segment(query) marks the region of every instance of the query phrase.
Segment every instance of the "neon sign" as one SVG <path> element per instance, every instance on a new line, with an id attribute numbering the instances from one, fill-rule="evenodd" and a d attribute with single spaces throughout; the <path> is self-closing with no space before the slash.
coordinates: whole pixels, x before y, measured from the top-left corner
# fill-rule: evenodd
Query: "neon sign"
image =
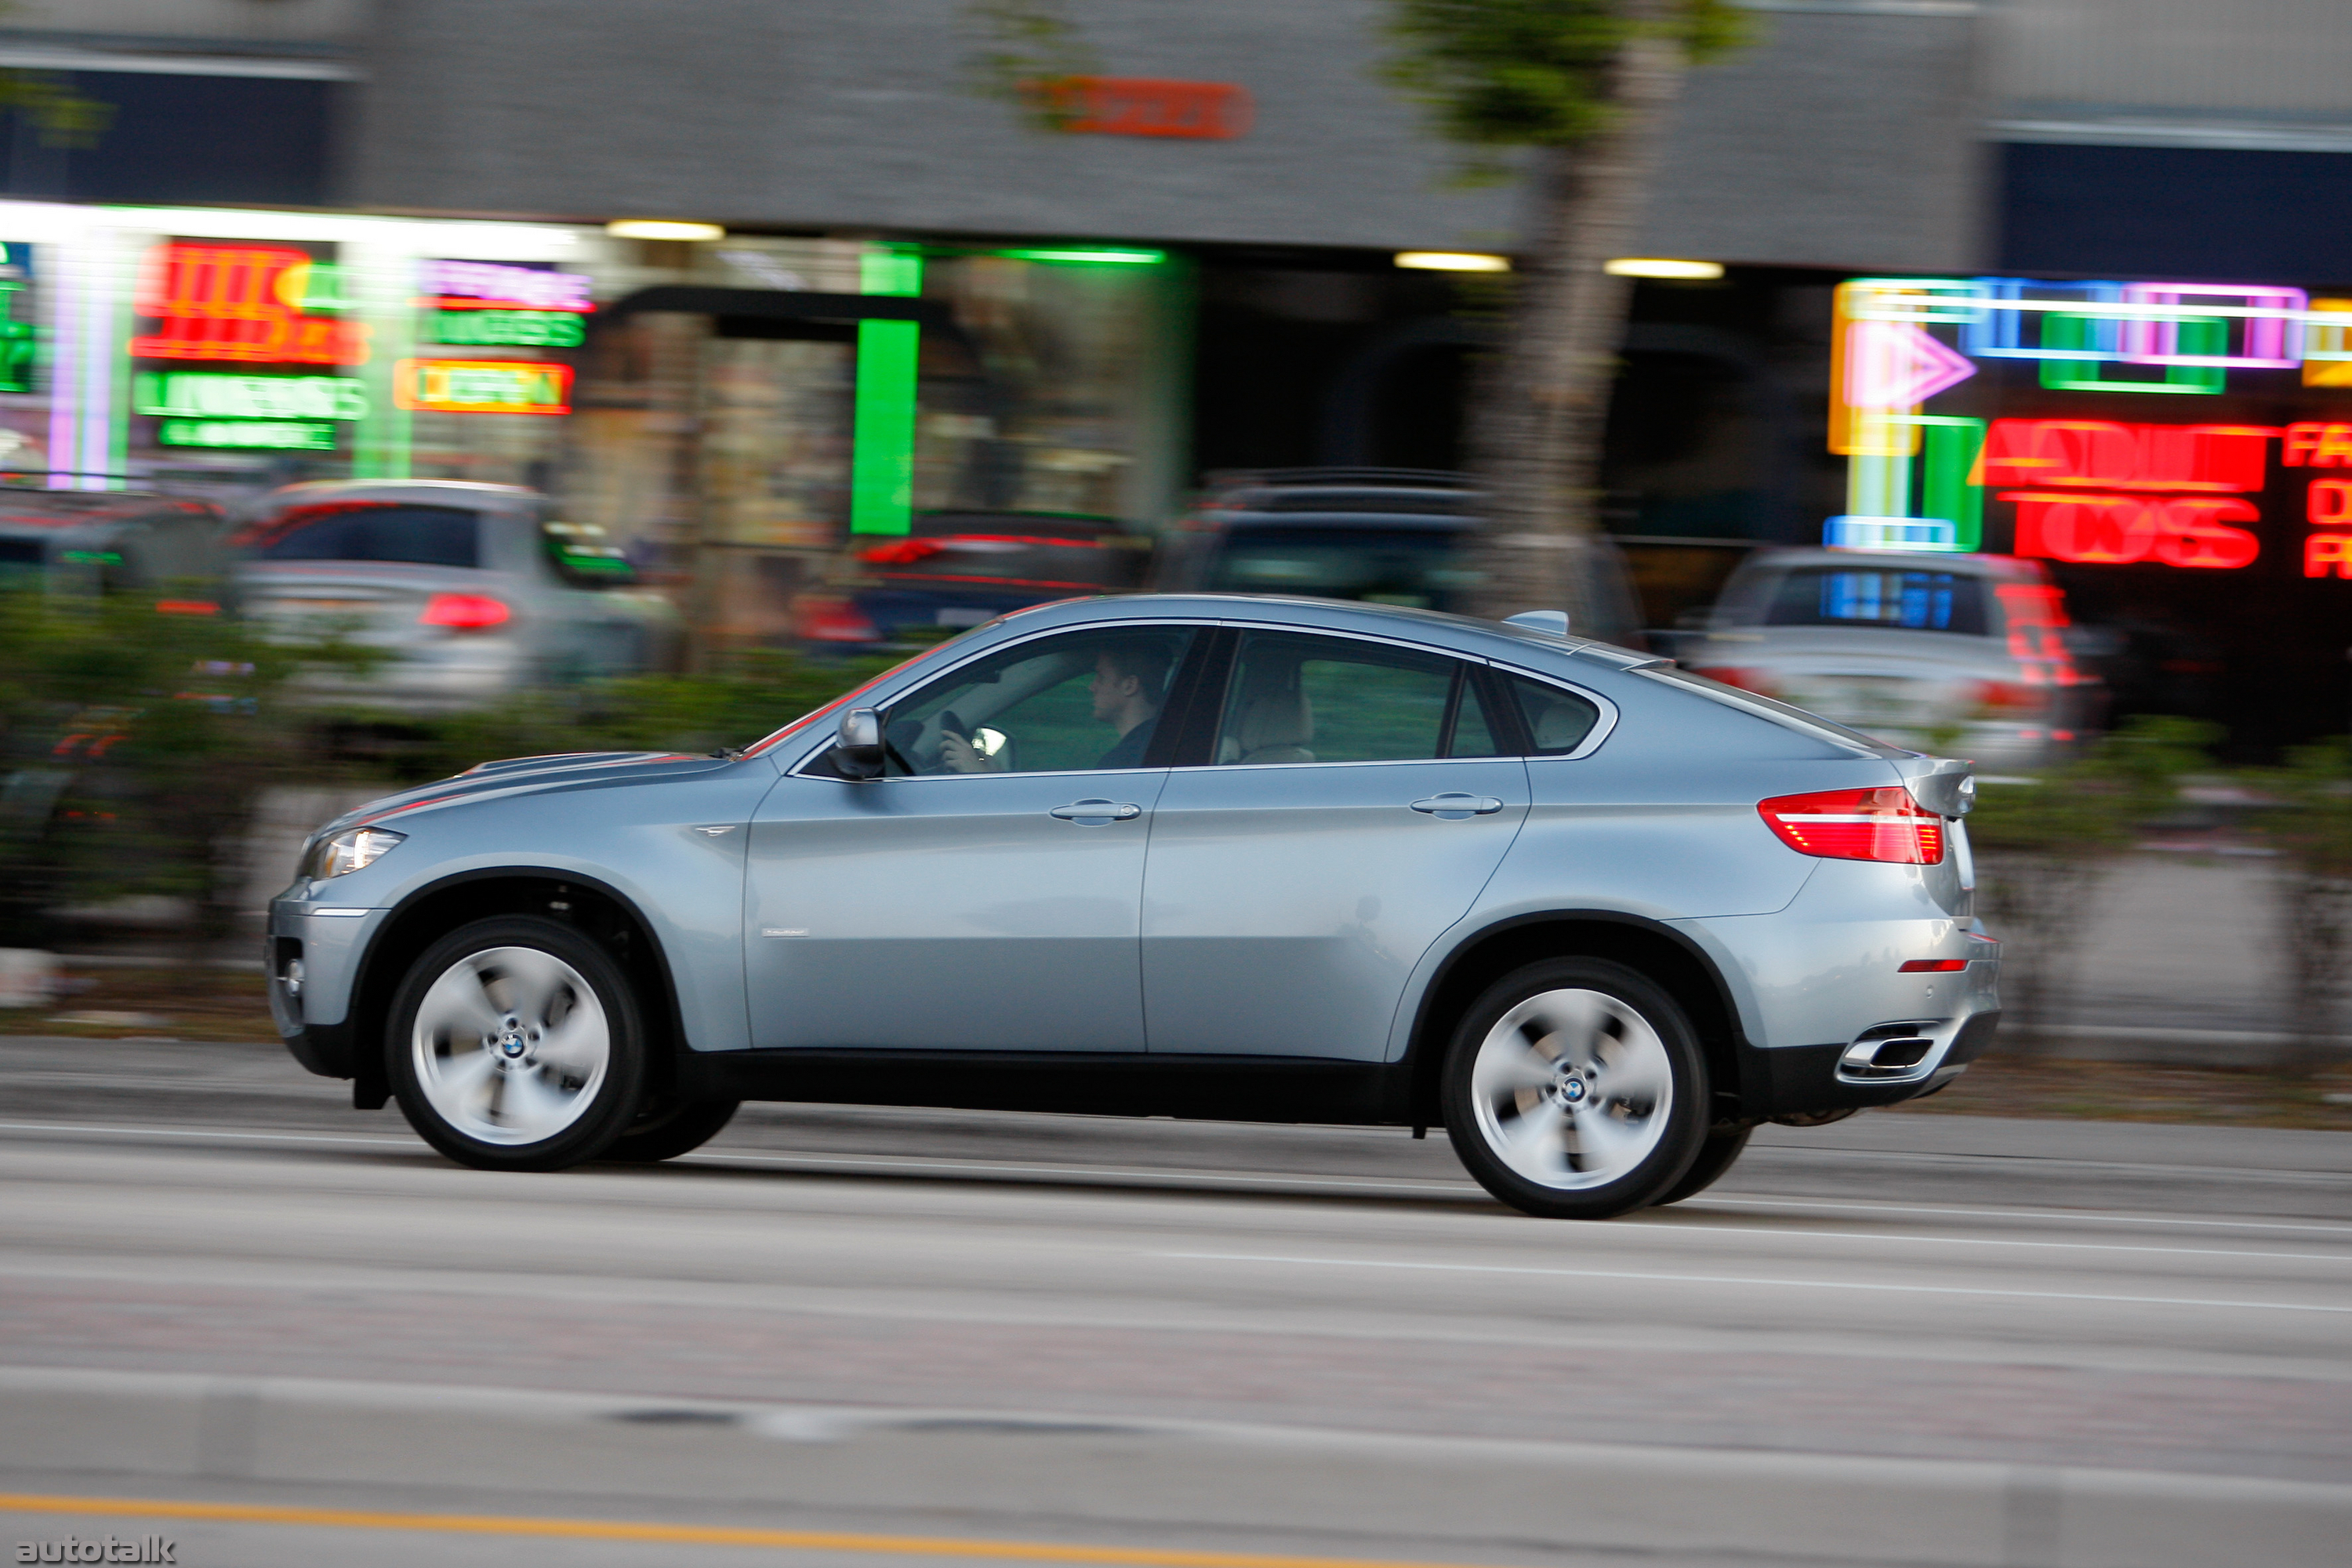
<path id="1" fill-rule="evenodd" d="M 569 365 L 536 362 L 406 359 L 397 363 L 394 378 L 395 405 L 407 410 L 463 414 L 562 415 L 570 412 L 568 395 L 573 374 Z"/>
<path id="2" fill-rule="evenodd" d="M 491 301 L 519 309 L 586 313 L 593 310 L 591 293 L 593 279 L 584 275 L 483 262 L 434 259 L 424 261 L 422 279 L 425 294 Z"/>
<path id="3" fill-rule="evenodd" d="M 2256 536 L 2230 523 L 2260 521 L 2255 507 L 2238 498 L 2134 496 L 2027 491 L 2000 493 L 1999 499 L 2018 505 L 2014 554 L 2083 563 L 2116 564 L 2150 561 L 2180 567 L 2231 569 L 2246 566 L 2258 557 L 2260 545 Z"/>
<path id="4" fill-rule="evenodd" d="M 2237 492 L 2261 490 L 2266 479 L 2267 440 L 2276 431 L 2263 426 L 2130 425 L 2102 421 L 2055 419 L 2000 419 L 1992 423 L 1982 456 L 1983 482 L 2112 489 Z"/>
<path id="5" fill-rule="evenodd" d="M 436 312 L 433 323 L 434 341 L 448 344 L 564 348 L 579 346 L 584 340 L 584 329 L 580 315 L 560 311 L 498 309 L 442 310 Z"/>
<path id="6" fill-rule="evenodd" d="M 157 441 L 162 446 L 235 448 L 335 451 L 335 428 L 331 424 L 299 421 L 271 421 L 237 419 L 206 420 L 165 419 L 157 427 Z"/>
<path id="7" fill-rule="evenodd" d="M 341 309 L 339 279 L 333 271 L 296 248 L 263 246 L 226 247 L 172 244 L 151 250 L 143 265 L 134 301 L 142 314 L 161 319 L 157 331 L 131 340 L 130 353 L 139 358 L 338 364 L 364 363 L 369 356 L 367 326 L 304 313 L 309 309 Z"/>
<path id="8" fill-rule="evenodd" d="M 1090 76 L 1069 76 L 1024 84 L 1025 92 L 1040 102 L 1056 129 L 1066 132 L 1196 139 L 1232 139 L 1244 134 L 1255 117 L 1251 95 L 1238 84 Z"/>
<path id="9" fill-rule="evenodd" d="M 366 417 L 370 408 L 362 381 L 350 376 L 247 376 L 216 373 L 142 372 L 132 377 L 132 412 L 144 416 L 209 417 L 213 418 L 360 420 Z"/>

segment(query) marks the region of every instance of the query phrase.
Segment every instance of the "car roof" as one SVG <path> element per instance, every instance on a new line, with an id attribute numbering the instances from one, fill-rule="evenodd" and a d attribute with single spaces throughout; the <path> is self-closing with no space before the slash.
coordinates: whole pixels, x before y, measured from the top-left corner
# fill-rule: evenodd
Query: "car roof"
<path id="1" fill-rule="evenodd" d="M 265 513 L 341 500 L 407 500 L 422 501 L 437 495 L 453 503 L 494 504 L 496 510 L 505 510 L 518 502 L 539 499 L 541 492 L 524 487 L 465 480 L 432 479 L 369 479 L 304 481 L 281 487 L 259 498 L 258 511 Z"/>

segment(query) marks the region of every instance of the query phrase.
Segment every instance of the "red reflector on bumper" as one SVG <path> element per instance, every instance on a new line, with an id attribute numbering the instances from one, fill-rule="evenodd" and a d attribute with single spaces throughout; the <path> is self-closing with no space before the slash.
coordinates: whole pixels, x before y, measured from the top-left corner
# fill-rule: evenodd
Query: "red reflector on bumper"
<path id="1" fill-rule="evenodd" d="M 1954 973 L 1965 970 L 1969 961 L 1963 959 L 1922 959 L 1904 962 L 1899 967 L 1899 973 Z"/>

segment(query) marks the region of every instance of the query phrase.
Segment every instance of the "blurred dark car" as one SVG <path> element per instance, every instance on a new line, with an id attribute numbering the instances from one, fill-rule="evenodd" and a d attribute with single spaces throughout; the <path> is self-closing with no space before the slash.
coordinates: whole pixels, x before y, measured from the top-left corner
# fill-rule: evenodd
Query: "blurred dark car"
<path id="1" fill-rule="evenodd" d="M 1475 579 L 1460 556 L 1475 522 L 1476 494 L 1464 476 L 1444 472 L 1372 468 L 1313 468 L 1251 472 L 1213 477 L 1208 491 L 1160 546 L 1151 584 L 1154 592 L 1233 592 L 1306 595 L 1451 611 Z"/>
<path id="2" fill-rule="evenodd" d="M 217 611 L 227 562 L 219 542 L 226 524 L 220 510 L 203 502 L 134 491 L 66 490 L 0 486 L 0 587 L 39 586 L 57 592 L 182 595 L 163 601 L 170 608 L 205 615 Z"/>
<path id="3" fill-rule="evenodd" d="M 853 550 L 860 578 L 847 592 L 803 595 L 793 605 L 793 633 L 801 642 L 824 645 L 880 645 L 918 638 L 940 628 L 962 630 L 1019 608 L 1076 596 L 1135 591 L 1141 584 L 1150 547 L 1149 539 L 1124 531 L 1109 519 L 1055 514 L 959 511 L 920 514 L 906 536 L 868 539 Z"/>

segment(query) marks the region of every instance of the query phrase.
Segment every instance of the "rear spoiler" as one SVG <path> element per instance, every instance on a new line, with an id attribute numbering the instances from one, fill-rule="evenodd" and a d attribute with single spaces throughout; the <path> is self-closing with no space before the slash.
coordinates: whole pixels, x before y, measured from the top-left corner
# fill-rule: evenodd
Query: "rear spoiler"
<path id="1" fill-rule="evenodd" d="M 1976 783 L 1973 763 L 1963 760 L 1922 758 L 1902 764 L 1909 790 L 1920 805 L 1949 819 L 1966 816 L 1975 804 Z"/>

